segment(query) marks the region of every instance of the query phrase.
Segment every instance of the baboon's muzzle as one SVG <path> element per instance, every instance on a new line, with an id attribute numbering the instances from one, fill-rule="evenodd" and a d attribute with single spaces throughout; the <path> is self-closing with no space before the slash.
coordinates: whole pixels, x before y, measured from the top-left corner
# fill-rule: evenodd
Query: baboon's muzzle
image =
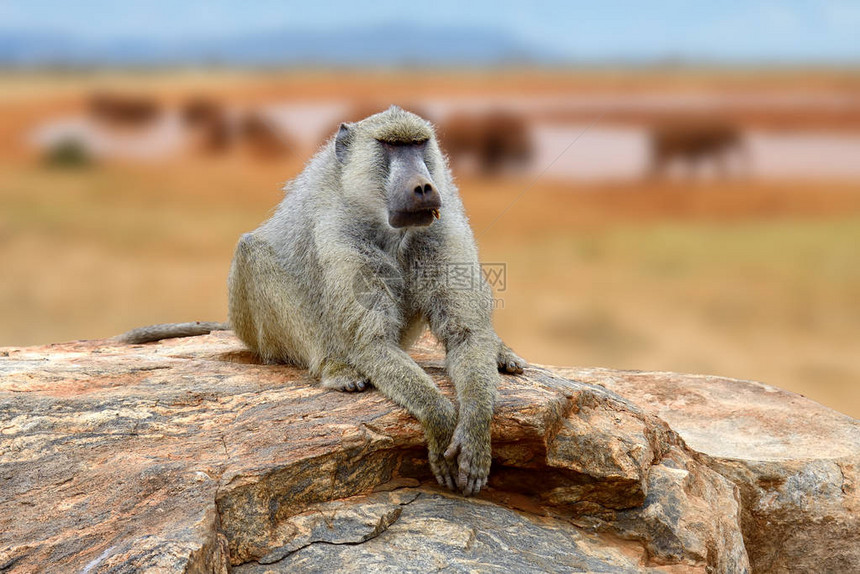
<path id="1" fill-rule="evenodd" d="M 412 226 L 427 226 L 440 217 L 441 199 L 432 180 L 423 158 L 423 144 L 395 146 L 390 150 L 390 170 L 388 182 L 388 201 L 389 223 L 392 227 L 398 228 Z"/>

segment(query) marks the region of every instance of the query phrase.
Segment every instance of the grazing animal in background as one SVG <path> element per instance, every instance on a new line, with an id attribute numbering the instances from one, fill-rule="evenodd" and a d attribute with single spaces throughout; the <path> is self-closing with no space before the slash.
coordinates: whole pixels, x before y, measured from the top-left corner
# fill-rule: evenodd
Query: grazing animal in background
<path id="1" fill-rule="evenodd" d="M 652 128 L 650 135 L 651 164 L 650 171 L 652 177 L 663 177 L 672 161 L 682 161 L 691 173 L 706 160 L 712 162 L 720 175 L 727 175 L 729 154 L 735 153 L 747 159 L 741 131 L 735 126 L 729 123 L 717 120 L 677 120 L 657 125 Z"/>
<path id="2" fill-rule="evenodd" d="M 440 129 L 442 142 L 456 166 L 470 162 L 476 166 L 478 171 L 485 175 L 492 175 L 509 168 L 524 168 L 533 157 L 533 145 L 527 121 L 520 115 L 510 111 L 498 110 L 479 115 L 462 113 L 451 116 Z"/>
<path id="3" fill-rule="evenodd" d="M 328 388 L 351 392 L 374 386 L 420 420 L 428 445 L 430 466 L 439 483 L 468 495 L 479 492 L 487 482 L 491 460 L 490 427 L 500 370 L 521 373 L 526 363 L 499 339 L 492 326 L 492 293 L 481 274 L 476 246 L 457 189 L 430 122 L 394 106 L 358 122 L 342 124 L 300 175 L 286 186 L 286 195 L 271 218 L 239 239 L 229 276 L 229 322 L 238 336 L 267 363 L 289 363 L 308 368 Z M 457 391 L 459 410 L 440 391 L 431 379 L 405 351 L 427 326 L 446 349 L 446 367 Z M 458 269 L 457 281 L 449 274 Z"/>
<path id="4" fill-rule="evenodd" d="M 236 131 L 226 110 L 219 102 L 204 96 L 197 96 L 190 99 L 183 105 L 180 114 L 185 125 L 192 133 L 196 148 L 208 154 L 220 154 L 229 150 L 235 142 Z"/>
<path id="5" fill-rule="evenodd" d="M 186 125 L 192 127 L 207 123 L 219 117 L 223 116 L 224 112 L 223 106 L 217 101 L 204 96 L 195 96 L 186 101 L 181 108 L 181 115 L 182 119 Z"/>
<path id="6" fill-rule="evenodd" d="M 150 125 L 160 118 L 162 109 L 159 103 L 153 98 L 142 95 L 124 95 L 107 92 L 96 92 L 90 98 L 88 104 L 90 114 L 94 119 L 111 127 L 124 128 L 138 128 Z"/>
<path id="7" fill-rule="evenodd" d="M 239 137 L 243 140 L 250 151 L 257 157 L 263 159 L 273 159 L 284 155 L 293 147 L 291 138 L 270 119 L 258 111 L 249 111 L 240 118 L 238 129 Z"/>

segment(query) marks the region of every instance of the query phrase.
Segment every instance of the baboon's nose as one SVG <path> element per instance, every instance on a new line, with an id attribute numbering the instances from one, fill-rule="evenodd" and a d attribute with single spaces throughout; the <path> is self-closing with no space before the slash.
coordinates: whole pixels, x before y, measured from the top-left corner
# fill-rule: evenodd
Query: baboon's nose
<path id="1" fill-rule="evenodd" d="M 422 175 L 414 175 L 408 182 L 406 190 L 411 190 L 411 201 L 408 201 L 408 205 L 407 209 L 411 211 L 429 209 L 439 209 L 441 202 L 438 193 L 430 179 Z"/>
<path id="2" fill-rule="evenodd" d="M 422 197 L 430 194 L 434 191 L 432 185 L 428 182 L 417 182 L 415 186 L 413 191 L 417 196 Z"/>
<path id="3" fill-rule="evenodd" d="M 389 197 L 389 224 L 395 228 L 414 226 L 424 227 L 432 224 L 433 220 L 441 217 L 439 210 L 443 206 L 439 193 L 431 179 L 423 174 L 412 174 L 411 176 L 394 184 L 396 186 Z"/>

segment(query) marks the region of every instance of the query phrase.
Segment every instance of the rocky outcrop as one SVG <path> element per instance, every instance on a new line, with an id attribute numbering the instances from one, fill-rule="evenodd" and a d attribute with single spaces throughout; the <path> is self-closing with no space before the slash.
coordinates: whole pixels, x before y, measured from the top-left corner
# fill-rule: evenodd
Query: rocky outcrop
<path id="1" fill-rule="evenodd" d="M 743 572 L 768 541 L 754 536 L 748 521 L 763 519 L 758 507 L 791 509 L 799 525 L 813 515 L 793 512 L 789 476 L 772 498 L 759 498 L 741 472 L 724 468 L 732 458 L 690 450 L 684 438 L 701 448 L 684 425 L 670 429 L 657 401 L 643 400 L 644 410 L 625 397 L 622 381 L 666 376 L 591 370 L 568 379 L 536 366 L 520 376 L 503 376 L 493 428 L 493 466 L 489 487 L 472 500 L 438 489 L 430 474 L 418 422 L 375 391 L 355 395 L 324 390 L 301 369 L 257 364 L 228 331 L 199 337 L 141 345 L 124 345 L 109 341 L 74 342 L 46 347 L 0 349 L 0 572 L 98 572 L 152 572 L 451 571 Z M 439 351 L 424 339 L 413 354 L 447 394 L 453 395 Z M 848 500 L 854 492 L 849 480 L 831 482 Z M 844 505 L 842 518 L 850 522 L 857 508 Z M 699 378 L 676 376 L 679 385 Z M 843 476 L 852 476 L 843 456 Z"/>
<path id="2" fill-rule="evenodd" d="M 484 500 L 464 498 L 436 490 L 405 488 L 386 493 L 376 493 L 319 505 L 314 509 L 285 521 L 280 529 L 290 531 L 290 540 L 256 561 L 234 568 L 235 574 L 260 574 L 296 572 L 433 572 L 437 571 L 554 572 L 641 572 L 640 561 L 641 550 L 630 544 L 620 544 L 595 535 L 584 533 L 561 519 L 520 512 Z"/>
<path id="3" fill-rule="evenodd" d="M 765 573 L 778 572 L 860 572 L 860 422 L 793 393 L 755 382 L 714 377 L 656 373 L 621 372 L 603 369 L 562 368 L 554 370 L 565 377 L 600 385 L 621 395 L 667 422 L 700 456 L 700 460 L 738 486 L 741 494 L 741 512 L 743 532 L 753 571 Z"/>

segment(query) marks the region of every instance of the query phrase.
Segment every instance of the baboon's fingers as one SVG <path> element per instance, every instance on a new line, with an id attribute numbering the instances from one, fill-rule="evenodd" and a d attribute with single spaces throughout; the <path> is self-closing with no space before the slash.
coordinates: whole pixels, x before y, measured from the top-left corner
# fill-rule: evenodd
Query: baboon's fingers
<path id="1" fill-rule="evenodd" d="M 459 469 L 457 485 L 466 497 L 471 494 L 471 490 L 469 489 L 471 465 L 467 457 L 460 456 Z"/>
<path id="2" fill-rule="evenodd" d="M 514 353 L 510 348 L 503 344 L 502 343 L 498 356 L 498 364 L 499 370 L 511 374 L 521 374 L 528 363 L 523 359 Z"/>
<path id="3" fill-rule="evenodd" d="M 472 457 L 461 454 L 459 461 L 458 486 L 464 496 L 471 496 L 479 493 L 487 482 L 489 471 L 489 466 L 484 464 L 476 457 Z"/>
<path id="4" fill-rule="evenodd" d="M 431 470 L 432 470 L 437 481 L 442 486 L 444 486 L 453 491 L 457 490 L 451 467 L 445 458 L 440 456 L 431 454 L 430 459 Z"/>
<path id="5" fill-rule="evenodd" d="M 471 496 L 480 492 L 482 480 L 477 477 L 473 476 L 469 478 L 466 489 L 465 487 L 463 493 L 466 496 Z"/>
<path id="6" fill-rule="evenodd" d="M 356 391 L 360 392 L 366 390 L 370 385 L 368 380 L 364 379 L 363 380 L 359 380 L 355 382 L 355 385 Z"/>
<path id="7" fill-rule="evenodd" d="M 506 364 L 505 368 L 508 373 L 515 374 L 522 374 L 524 366 L 515 360 L 509 359 Z"/>
<path id="8" fill-rule="evenodd" d="M 452 472 L 448 468 L 444 474 L 444 484 L 449 490 L 453 491 L 457 490 L 454 478 Z"/>
<path id="9" fill-rule="evenodd" d="M 336 376 L 334 377 L 324 377 L 322 380 L 322 387 L 350 393 L 364 391 L 372 386 L 367 378 L 359 378 L 348 376 Z"/>
<path id="10" fill-rule="evenodd" d="M 450 463 L 456 462 L 461 450 L 461 442 L 455 438 L 447 449 L 444 454 L 444 458 Z"/>

